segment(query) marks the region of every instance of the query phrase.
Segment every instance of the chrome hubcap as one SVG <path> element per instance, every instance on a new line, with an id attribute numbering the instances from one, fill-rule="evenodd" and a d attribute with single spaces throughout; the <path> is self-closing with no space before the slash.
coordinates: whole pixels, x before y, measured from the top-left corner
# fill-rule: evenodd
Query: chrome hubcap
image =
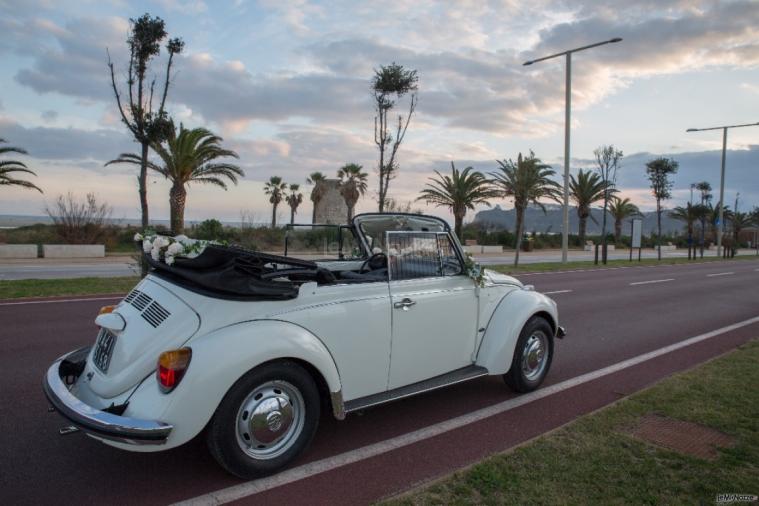
<path id="1" fill-rule="evenodd" d="M 243 451 L 250 456 L 257 459 L 269 459 L 277 457 L 289 449 L 302 431 L 305 419 L 305 405 L 299 390 L 286 381 L 271 381 L 263 384 L 252 391 L 242 403 L 237 415 L 236 432 L 238 443 Z"/>
<path id="2" fill-rule="evenodd" d="M 522 370 L 525 377 L 528 381 L 533 381 L 541 376 L 545 368 L 547 362 L 548 348 L 548 343 L 546 335 L 541 331 L 536 331 L 526 340 L 522 354 Z"/>

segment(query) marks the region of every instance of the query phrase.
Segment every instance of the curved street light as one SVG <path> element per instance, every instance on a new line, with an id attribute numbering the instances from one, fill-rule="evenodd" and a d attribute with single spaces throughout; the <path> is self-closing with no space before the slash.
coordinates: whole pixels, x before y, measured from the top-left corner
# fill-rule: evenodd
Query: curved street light
<path id="1" fill-rule="evenodd" d="M 571 90 L 571 57 L 572 53 L 581 51 L 600 46 L 613 43 L 617 43 L 623 40 L 620 36 L 611 39 L 596 43 L 572 49 L 558 53 L 524 62 L 522 66 L 528 66 L 538 62 L 562 56 L 566 57 L 565 112 L 565 138 L 564 161 L 564 171 L 563 218 L 562 241 L 562 263 L 566 263 L 568 259 L 569 210 L 569 176 L 570 142 Z"/>
<path id="2" fill-rule="evenodd" d="M 725 172 L 726 152 L 727 130 L 731 128 L 749 127 L 754 126 L 759 126 L 759 122 L 754 123 L 740 124 L 703 128 L 687 128 L 686 133 L 715 130 L 723 130 L 723 138 L 721 162 L 720 191 L 718 215 L 719 223 L 717 229 L 717 256 L 720 257 L 722 252 L 722 238 L 724 231 L 724 194 Z"/>

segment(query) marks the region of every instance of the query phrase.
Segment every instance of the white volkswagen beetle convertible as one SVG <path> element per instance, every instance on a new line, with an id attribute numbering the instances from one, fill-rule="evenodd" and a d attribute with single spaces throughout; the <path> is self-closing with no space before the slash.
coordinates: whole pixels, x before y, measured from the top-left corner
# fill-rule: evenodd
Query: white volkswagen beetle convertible
<path id="1" fill-rule="evenodd" d="M 136 451 L 155 451 L 176 447 L 204 432 L 211 454 L 230 472 L 246 479 L 280 470 L 302 452 L 314 436 L 322 409 L 328 409 L 341 421 L 348 413 L 485 375 L 502 375 L 508 386 L 521 393 L 537 389 L 550 369 L 555 337 L 563 337 L 555 302 L 511 277 L 473 268 L 446 222 L 435 217 L 406 214 L 363 214 L 354 218 L 352 224 L 338 227 L 291 227 L 282 256 L 210 244 L 196 258 L 145 255 L 153 269 L 118 305 L 104 307 L 95 320 L 100 329 L 94 345 L 65 354 L 51 365 L 44 380 L 44 390 L 54 409 L 73 424 L 61 432 L 81 431 L 114 447 Z M 302 260 L 308 244 L 318 252 L 335 251 L 334 259 Z M 327 232 L 335 232 L 338 240 L 329 242 Z"/>

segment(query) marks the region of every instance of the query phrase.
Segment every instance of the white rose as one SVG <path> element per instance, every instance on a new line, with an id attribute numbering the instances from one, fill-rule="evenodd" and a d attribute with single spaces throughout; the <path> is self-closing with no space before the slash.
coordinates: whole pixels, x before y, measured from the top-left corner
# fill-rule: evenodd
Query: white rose
<path id="1" fill-rule="evenodd" d="M 156 247 L 154 247 L 151 251 L 151 256 L 155 261 L 159 261 L 160 257 L 160 249 Z"/>
<path id="2" fill-rule="evenodd" d="M 162 236 L 158 236 L 154 241 L 154 247 L 161 248 L 165 247 L 169 245 L 169 240 L 166 238 Z"/>
<path id="3" fill-rule="evenodd" d="M 134 236 L 133 240 L 136 242 L 139 242 L 143 240 L 143 236 L 139 233 L 136 233 Z"/>
<path id="4" fill-rule="evenodd" d="M 175 240 L 182 243 L 186 242 L 190 239 L 185 235 L 181 234 L 175 237 Z"/>
<path id="5" fill-rule="evenodd" d="M 184 249 L 184 248 L 182 244 L 178 242 L 173 242 L 175 243 L 170 244 L 167 249 L 167 255 L 171 255 L 173 256 L 179 254 L 181 254 Z"/>
<path id="6" fill-rule="evenodd" d="M 146 253 L 150 252 L 153 247 L 153 245 L 150 240 L 147 240 L 147 239 L 143 241 L 143 251 Z"/>
<path id="7" fill-rule="evenodd" d="M 167 265 L 171 265 L 174 263 L 175 259 L 173 255 L 171 255 L 167 254 L 165 257 L 165 262 Z"/>

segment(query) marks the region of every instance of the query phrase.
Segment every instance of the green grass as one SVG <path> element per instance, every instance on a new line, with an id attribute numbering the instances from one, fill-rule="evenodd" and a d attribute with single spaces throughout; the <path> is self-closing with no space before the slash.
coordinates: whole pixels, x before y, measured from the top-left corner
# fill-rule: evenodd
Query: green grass
<path id="1" fill-rule="evenodd" d="M 754 341 L 725 356 L 685 373 L 677 375 L 606 409 L 584 417 L 557 431 L 537 439 L 509 453 L 496 455 L 427 487 L 388 502 L 394 505 L 463 504 L 713 504 L 718 493 L 759 494 L 759 342 Z M 640 416 L 651 413 L 704 424 L 735 437 L 736 446 L 720 450 L 718 460 L 707 461 L 641 442 L 624 433 Z"/>
<path id="2" fill-rule="evenodd" d="M 484 267 L 508 274 L 535 272 L 542 272 L 587 269 L 600 269 L 612 267 L 629 267 L 658 265 L 693 264 L 707 262 L 717 262 L 724 261 L 723 259 L 714 257 L 707 257 L 693 261 L 686 258 L 677 258 L 663 258 L 662 260 L 652 259 L 643 259 L 639 262 L 635 260 L 631 262 L 624 259 L 620 259 L 608 260 L 607 265 L 599 264 L 595 265 L 593 261 L 571 261 L 564 264 L 557 262 L 547 262 L 522 264 L 515 268 L 512 264 L 489 265 Z M 759 260 L 759 256 L 751 255 L 737 256 L 729 260 Z"/>
<path id="3" fill-rule="evenodd" d="M 95 277 L 64 279 L 48 279 L 4 280 L 0 281 L 0 299 L 9 299 L 29 297 L 104 294 L 112 294 L 125 293 L 137 284 L 139 277 L 134 276 L 126 277 L 102 278 Z"/>

